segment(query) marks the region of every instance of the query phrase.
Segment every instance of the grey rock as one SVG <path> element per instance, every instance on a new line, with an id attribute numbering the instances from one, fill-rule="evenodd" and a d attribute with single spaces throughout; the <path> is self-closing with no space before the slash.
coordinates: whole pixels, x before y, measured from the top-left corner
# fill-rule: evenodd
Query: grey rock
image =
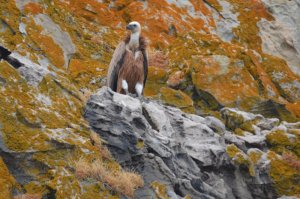
<path id="1" fill-rule="evenodd" d="M 262 39 L 262 43 L 263 51 L 270 54 L 280 57 L 286 60 L 291 70 L 296 74 L 300 75 L 300 36 L 299 38 L 300 30 L 300 0 L 289 1 L 275 0 L 263 0 L 263 2 L 270 13 L 274 16 L 275 20 L 269 21 L 263 19 L 257 24 L 260 29 L 260 35 Z"/>
<path id="2" fill-rule="evenodd" d="M 41 1 L 39 0 L 16 0 L 16 5 L 18 9 L 23 10 L 25 5 L 29 3 L 38 3 Z"/>
<path id="3" fill-rule="evenodd" d="M 8 28 L 9 30 L 9 27 L 4 21 L 0 19 L 0 33 L 5 32 Z"/>
<path id="4" fill-rule="evenodd" d="M 230 61 L 229 57 L 222 55 L 212 55 L 213 60 L 219 64 L 221 68 L 220 69 L 218 72 L 219 75 L 223 75 L 227 73 L 228 73 Z"/>
<path id="5" fill-rule="evenodd" d="M 239 26 L 239 20 L 237 19 L 238 15 L 238 13 L 234 13 L 232 6 L 230 3 L 224 0 L 220 0 L 218 1 L 222 7 L 222 11 L 218 11 L 215 9 L 210 9 L 212 10 L 214 19 L 216 23 L 216 33 L 222 40 L 226 42 L 230 42 L 235 36 L 233 32 L 233 28 L 235 28 Z"/>
<path id="6" fill-rule="evenodd" d="M 59 25 L 53 22 L 51 18 L 47 15 L 43 14 L 39 14 L 34 16 L 34 20 L 37 25 L 41 25 L 43 28 L 43 32 L 41 33 L 50 36 L 54 41 L 54 42 L 58 44 L 63 51 L 64 55 L 65 65 L 65 67 L 67 67 L 72 56 L 75 52 L 76 48 L 72 41 L 70 36 L 67 32 L 63 31 Z"/>
<path id="7" fill-rule="evenodd" d="M 10 54 L 10 56 L 18 61 L 22 64 L 22 66 L 18 68 L 18 70 L 23 78 L 26 79 L 27 83 L 30 85 L 37 86 L 42 80 L 44 76 L 48 74 L 53 76 L 57 76 L 52 72 L 50 71 L 46 68 L 38 64 L 34 63 L 26 57 L 24 57 L 19 54 L 15 52 L 14 52 Z"/>
<path id="8" fill-rule="evenodd" d="M 235 166 L 226 153 L 226 147 L 228 143 L 239 143 L 242 150 L 248 151 L 245 141 L 227 130 L 220 120 L 210 116 L 205 118 L 195 115 L 183 113 L 179 109 L 162 105 L 160 102 L 150 101 L 146 99 L 141 100 L 112 92 L 109 88 L 103 87 L 88 100 L 84 113 L 86 119 L 95 132 L 101 135 L 115 159 L 124 167 L 128 169 L 133 169 L 141 174 L 145 182 L 145 186 L 136 191 L 136 198 L 155 198 L 156 194 L 150 184 L 156 181 L 165 185 L 167 193 L 170 198 L 183 198 L 187 195 L 194 199 L 198 199 L 255 198 L 274 198 L 276 195 L 268 175 L 268 167 L 257 168 L 256 176 L 251 177 L 247 168 Z M 240 112 L 245 117 L 255 118 L 263 116 Z M 140 141 L 144 142 L 144 147 L 138 148 L 136 144 Z M 264 163 L 268 165 L 266 159 Z"/>

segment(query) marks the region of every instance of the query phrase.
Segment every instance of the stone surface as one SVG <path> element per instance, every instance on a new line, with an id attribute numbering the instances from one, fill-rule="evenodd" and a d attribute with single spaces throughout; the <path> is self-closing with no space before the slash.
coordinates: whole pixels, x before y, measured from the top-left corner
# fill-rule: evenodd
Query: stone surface
<path id="1" fill-rule="evenodd" d="M 219 0 L 219 2 L 222 7 L 222 11 L 219 12 L 219 11 L 214 8 L 212 8 L 213 14 L 213 16 L 216 22 L 216 32 L 219 37 L 224 41 L 226 42 L 230 42 L 235 36 L 233 32 L 233 28 L 235 28 L 239 26 L 239 22 L 237 18 L 239 14 L 235 13 L 234 13 L 232 5 L 228 2 L 224 0 Z"/>
<path id="2" fill-rule="evenodd" d="M 300 75 L 300 39 L 298 35 L 300 34 L 300 15 L 299 11 L 300 7 L 300 0 L 291 1 L 271 0 L 262 0 L 266 7 L 275 18 L 273 21 L 269 21 L 263 20 L 258 23 L 260 30 L 260 34 L 262 38 L 262 44 L 263 50 L 267 53 L 278 56 L 286 60 L 290 68 L 295 74 Z"/>
<path id="3" fill-rule="evenodd" d="M 64 66 L 67 68 L 69 61 L 76 50 L 76 48 L 71 39 L 69 34 L 68 33 L 63 31 L 59 25 L 53 22 L 51 18 L 47 15 L 43 14 L 39 14 L 35 16 L 34 20 L 37 25 L 41 25 L 43 27 L 43 31 L 42 34 L 47 35 L 48 35 L 53 39 L 56 44 L 58 44 L 63 51 L 64 57 L 64 62 L 65 60 Z"/>
<path id="4" fill-rule="evenodd" d="M 241 125 L 249 121 L 255 120 L 255 135 L 236 136 L 231 132 L 226 130 L 224 124 L 216 118 L 210 116 L 205 118 L 200 116 L 184 113 L 176 108 L 166 106 L 154 101 L 140 100 L 112 92 L 109 88 L 104 87 L 91 97 L 88 102 L 84 114 L 93 129 L 105 139 L 112 154 L 121 165 L 128 169 L 134 169 L 143 175 L 145 187 L 136 192 L 136 198 L 146 198 L 155 194 L 151 188 L 151 184 L 156 181 L 164 184 L 167 190 L 167 195 L 171 198 L 181 198 L 188 195 L 193 198 L 275 198 L 276 194 L 272 188 L 272 181 L 268 174 L 268 161 L 264 160 L 262 166 L 255 166 L 255 174 L 251 177 L 247 170 L 247 166 L 237 166 L 231 162 L 226 150 L 228 144 L 233 143 L 239 145 L 243 151 L 250 151 L 265 154 L 266 146 L 265 135 L 269 132 L 262 129 L 273 129 L 279 124 L 277 119 L 266 119 L 262 116 L 247 113 L 231 109 L 223 109 L 223 115 L 229 120 L 240 121 Z M 226 127 L 230 127 L 228 120 Z"/>
<path id="5" fill-rule="evenodd" d="M 42 81 L 43 77 L 47 75 L 51 75 L 55 76 L 55 73 L 49 71 L 46 66 L 42 66 L 38 64 L 34 63 L 29 59 L 20 55 L 20 54 L 17 53 L 13 53 L 9 56 L 19 61 L 22 65 L 18 70 L 23 78 L 28 82 L 28 84 L 36 86 Z"/>

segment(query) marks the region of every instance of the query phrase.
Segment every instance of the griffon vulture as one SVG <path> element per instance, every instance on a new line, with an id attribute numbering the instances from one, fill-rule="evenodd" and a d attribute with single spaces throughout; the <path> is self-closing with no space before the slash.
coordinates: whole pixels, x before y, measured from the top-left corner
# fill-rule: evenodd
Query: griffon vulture
<path id="1" fill-rule="evenodd" d="M 141 34 L 141 25 L 137 22 L 130 22 L 125 28 L 130 31 L 131 34 L 127 36 L 124 40 L 120 42 L 114 52 L 108 71 L 107 81 L 107 85 L 114 91 L 119 93 L 126 94 L 130 93 L 135 94 L 140 97 L 143 93 L 143 92 L 147 78 L 148 68 L 148 61 L 146 49 L 146 42 L 145 38 Z"/>

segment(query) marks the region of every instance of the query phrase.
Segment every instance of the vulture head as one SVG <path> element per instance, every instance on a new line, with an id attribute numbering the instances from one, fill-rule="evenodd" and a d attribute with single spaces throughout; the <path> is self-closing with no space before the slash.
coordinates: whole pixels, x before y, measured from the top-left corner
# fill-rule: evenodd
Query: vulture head
<path id="1" fill-rule="evenodd" d="M 131 33 L 138 33 L 136 32 L 140 33 L 141 31 L 141 26 L 138 22 L 134 21 L 132 22 L 130 22 L 126 27 L 127 30 L 131 31 Z"/>

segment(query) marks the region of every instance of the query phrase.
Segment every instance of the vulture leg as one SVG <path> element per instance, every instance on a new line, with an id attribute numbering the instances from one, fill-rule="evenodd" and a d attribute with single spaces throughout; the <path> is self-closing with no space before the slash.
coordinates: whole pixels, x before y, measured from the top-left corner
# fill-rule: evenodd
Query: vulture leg
<path id="1" fill-rule="evenodd" d="M 141 98 L 142 97 L 143 89 L 143 84 L 138 82 L 135 87 L 135 90 L 138 97 Z"/>
<path id="2" fill-rule="evenodd" d="M 127 81 L 121 78 L 122 79 L 118 79 L 117 93 L 125 94 L 128 95 L 129 93 L 128 89 L 128 85 Z"/>
<path id="3" fill-rule="evenodd" d="M 128 89 L 128 84 L 126 80 L 122 80 L 122 88 L 125 92 L 126 96 L 127 95 L 129 94 Z"/>

